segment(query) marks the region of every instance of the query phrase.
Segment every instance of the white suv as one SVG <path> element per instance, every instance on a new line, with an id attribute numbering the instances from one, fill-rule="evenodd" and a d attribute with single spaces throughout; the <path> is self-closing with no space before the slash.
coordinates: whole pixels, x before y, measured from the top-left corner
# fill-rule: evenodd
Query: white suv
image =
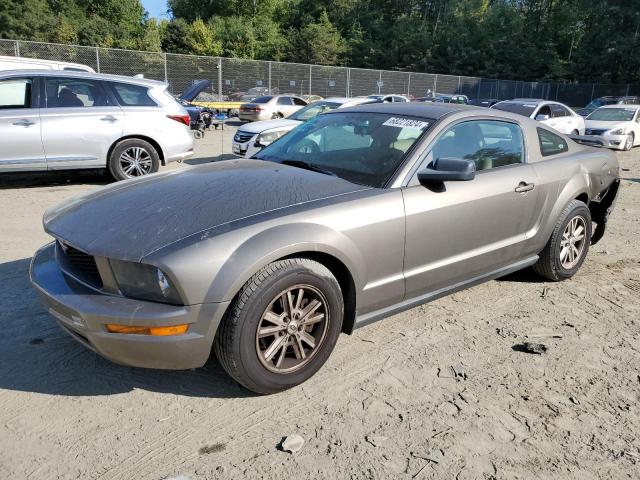
<path id="1" fill-rule="evenodd" d="M 0 165 L 0 172 L 98 168 L 107 168 L 117 180 L 142 176 L 157 171 L 160 165 L 192 156 L 194 143 L 190 130 L 188 113 L 167 91 L 167 85 L 161 82 L 135 78 L 91 73 L 33 70 L 14 70 L 0 73 Z"/>

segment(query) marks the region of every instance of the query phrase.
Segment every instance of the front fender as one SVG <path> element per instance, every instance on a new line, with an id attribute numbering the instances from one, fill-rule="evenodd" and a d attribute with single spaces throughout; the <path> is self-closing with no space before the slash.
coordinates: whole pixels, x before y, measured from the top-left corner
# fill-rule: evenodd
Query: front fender
<path id="1" fill-rule="evenodd" d="M 366 264 L 361 253 L 353 241 L 344 234 L 327 226 L 315 223 L 298 222 L 279 225 L 273 225 L 267 228 L 259 224 L 235 230 L 230 230 L 209 236 L 206 232 L 195 241 L 187 239 L 188 245 L 174 245 L 171 251 L 160 251 L 145 258 L 145 262 L 156 265 L 177 282 L 176 286 L 184 301 L 189 304 L 231 301 L 244 284 L 259 270 L 270 263 L 281 258 L 306 252 L 320 252 L 332 256 L 344 264 L 351 274 L 357 291 L 362 290 L 366 273 Z"/>
<path id="2" fill-rule="evenodd" d="M 299 223 L 271 227 L 249 238 L 238 247 L 221 267 L 214 279 L 206 298 L 210 301 L 230 301 L 248 280 L 263 267 L 281 258 L 309 252 L 319 252 L 332 256 L 344 264 L 351 273 L 357 292 L 363 288 L 366 275 L 366 265 L 359 250 L 351 239 L 342 233 L 320 224 Z"/>

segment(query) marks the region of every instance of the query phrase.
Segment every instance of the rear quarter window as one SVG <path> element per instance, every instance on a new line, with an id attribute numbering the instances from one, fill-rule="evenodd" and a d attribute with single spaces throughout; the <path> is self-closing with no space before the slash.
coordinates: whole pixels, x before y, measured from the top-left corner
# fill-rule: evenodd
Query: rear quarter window
<path id="1" fill-rule="evenodd" d="M 148 87 L 137 85 L 111 82 L 110 85 L 117 100 L 121 106 L 135 106 L 154 107 L 158 104 L 148 95 Z"/>
<path id="2" fill-rule="evenodd" d="M 542 156 L 547 156 L 560 154 L 568 151 L 568 144 L 562 137 L 542 128 L 537 128 L 538 137 Z"/>

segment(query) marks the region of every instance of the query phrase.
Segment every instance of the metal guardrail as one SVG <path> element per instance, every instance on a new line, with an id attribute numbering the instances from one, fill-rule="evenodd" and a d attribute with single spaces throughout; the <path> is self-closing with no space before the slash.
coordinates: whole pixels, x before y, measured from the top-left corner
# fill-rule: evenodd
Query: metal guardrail
<path id="1" fill-rule="evenodd" d="M 98 72 L 125 75 L 143 74 L 147 78 L 167 81 L 173 93 L 180 93 L 196 80 L 211 79 L 212 87 L 198 100 L 209 101 L 239 101 L 242 95 L 292 93 L 300 95 L 339 96 L 359 96 L 373 94 L 396 94 L 420 97 L 433 93 L 463 94 L 471 98 L 494 98 L 500 100 L 522 97 L 541 98 L 559 101 L 575 107 L 583 106 L 593 99 L 607 95 L 632 95 L 640 93 L 638 85 L 618 84 L 592 84 L 536 82 L 490 79 L 476 77 L 313 65 L 292 63 L 139 51 L 15 40 L 0 39 L 0 55 L 4 55 L 79 63 L 90 66 Z"/>

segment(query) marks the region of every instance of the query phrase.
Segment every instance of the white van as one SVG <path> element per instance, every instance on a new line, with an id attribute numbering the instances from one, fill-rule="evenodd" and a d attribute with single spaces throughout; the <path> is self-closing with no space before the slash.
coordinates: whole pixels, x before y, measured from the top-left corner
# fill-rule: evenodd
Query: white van
<path id="1" fill-rule="evenodd" d="M 94 69 L 88 66 L 81 64 L 44 60 L 10 56 L 0 56 L 0 71 L 13 70 L 23 70 L 27 69 L 32 70 L 54 70 L 77 71 L 95 73 Z"/>

